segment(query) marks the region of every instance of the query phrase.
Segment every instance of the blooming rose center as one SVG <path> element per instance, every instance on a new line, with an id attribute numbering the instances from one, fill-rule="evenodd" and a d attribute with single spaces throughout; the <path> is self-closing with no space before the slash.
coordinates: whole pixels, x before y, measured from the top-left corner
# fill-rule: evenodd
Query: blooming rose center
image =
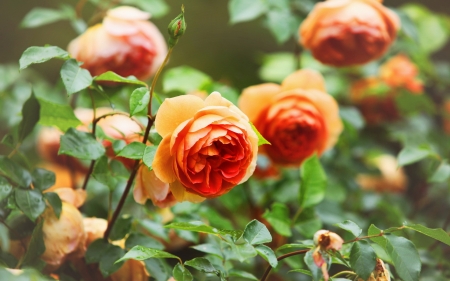
<path id="1" fill-rule="evenodd" d="M 185 141 L 183 149 L 180 142 L 178 150 L 177 165 L 178 174 L 181 182 L 185 186 L 192 192 L 203 196 L 212 197 L 219 196 L 225 193 L 241 181 L 251 160 L 251 147 L 247 139 L 247 134 L 238 127 L 230 124 L 213 124 L 194 132 L 188 132 L 185 136 Z"/>

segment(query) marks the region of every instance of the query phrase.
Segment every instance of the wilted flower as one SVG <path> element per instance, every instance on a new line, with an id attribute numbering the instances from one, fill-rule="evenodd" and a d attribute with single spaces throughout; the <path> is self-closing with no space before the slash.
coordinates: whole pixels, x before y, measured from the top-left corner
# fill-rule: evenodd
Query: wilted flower
<path id="1" fill-rule="evenodd" d="M 356 179 L 357 183 L 361 186 L 362 189 L 367 190 L 381 192 L 403 192 L 405 189 L 408 181 L 405 173 L 402 167 L 398 167 L 398 163 L 396 157 L 386 154 L 375 157 L 369 162 L 380 170 L 381 174 L 380 176 L 375 176 L 363 174 L 359 174 Z"/>
<path id="2" fill-rule="evenodd" d="M 90 71 L 92 75 L 98 75 L 108 71 L 113 71 L 118 74 L 126 77 L 127 76 L 133 75 L 142 80 L 145 80 L 154 74 L 163 61 L 167 53 L 167 46 L 163 37 L 159 30 L 152 23 L 147 21 L 151 15 L 133 7 L 123 6 L 109 10 L 102 23 L 89 28 L 86 32 L 75 39 L 69 45 L 68 50 L 72 57 L 85 63 L 82 66 Z"/>
<path id="3" fill-rule="evenodd" d="M 366 63 L 379 57 L 385 52 L 395 39 L 397 30 L 399 29 L 400 21 L 397 15 L 382 5 L 379 0 L 329 0 L 315 4 L 314 8 L 302 24 L 299 31 L 300 33 L 301 42 L 306 49 L 311 49 L 313 56 L 318 60 L 325 64 L 336 66 L 346 66 L 362 64 Z"/>
<path id="4" fill-rule="evenodd" d="M 152 201 L 155 206 L 162 208 L 169 207 L 173 205 L 177 202 L 170 191 L 169 184 L 163 182 L 157 178 L 153 170 L 149 170 L 146 166 L 142 165 L 139 169 L 136 178 L 136 183 L 133 192 L 134 198 L 136 202 L 140 204 L 145 204 L 148 198 Z"/>
<path id="5" fill-rule="evenodd" d="M 319 73 L 311 70 L 300 70 L 290 75 L 279 85 L 271 83 L 262 84 L 246 88 L 242 93 L 238 103 L 243 112 L 247 114 L 250 120 L 260 132 L 271 144 L 263 146 L 261 150 L 269 156 L 275 164 L 298 165 L 315 153 L 319 155 L 336 143 L 343 127 L 339 114 L 338 105 L 334 98 L 325 92 L 325 86 L 323 78 Z"/>
<path id="6" fill-rule="evenodd" d="M 377 258 L 375 270 L 371 273 L 370 277 L 366 281 L 389 281 L 391 280 L 389 271 L 386 268 L 383 261 L 382 260 Z M 359 278 L 358 281 L 365 281 L 364 279 Z"/>
<path id="7" fill-rule="evenodd" d="M 215 91 L 204 100 L 195 96 L 189 95 L 166 99 L 161 106 L 156 117 L 155 123 L 156 129 L 163 138 L 157 150 L 153 164 L 153 168 L 156 175 L 161 181 L 170 184 L 170 189 L 177 201 L 186 201 L 199 202 L 206 198 L 216 197 L 226 193 L 238 184 L 247 180 L 255 170 L 258 145 L 258 137 L 251 127 L 248 118 L 235 106 Z"/>
<path id="8" fill-rule="evenodd" d="M 84 243 L 85 239 L 85 235 L 82 216 L 78 209 L 69 203 L 63 202 L 62 205 L 62 209 L 59 220 L 51 209 L 47 209 L 43 216 L 44 221 L 42 230 L 43 232 L 44 242 L 46 250 L 41 256 L 41 259 L 51 266 L 58 266 L 64 262 L 68 258 L 82 257 L 86 249 Z"/>
<path id="9" fill-rule="evenodd" d="M 323 250 L 336 250 L 336 251 L 341 249 L 344 242 L 342 238 L 337 234 L 333 232 L 326 230 L 318 230 L 314 235 L 314 243 L 318 246 Z"/>
<path id="10" fill-rule="evenodd" d="M 380 67 L 380 77 L 385 83 L 391 87 L 396 88 L 404 88 L 415 94 L 419 94 L 423 92 L 423 85 L 422 81 L 418 79 L 419 70 L 415 64 L 411 62 L 407 56 L 401 54 L 395 56 L 391 58 L 385 63 Z"/>

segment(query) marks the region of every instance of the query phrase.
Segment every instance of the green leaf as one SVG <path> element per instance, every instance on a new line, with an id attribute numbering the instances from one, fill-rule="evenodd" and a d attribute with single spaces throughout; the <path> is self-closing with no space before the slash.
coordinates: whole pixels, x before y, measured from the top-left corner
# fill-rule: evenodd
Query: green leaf
<path id="1" fill-rule="evenodd" d="M 143 219 L 138 221 L 140 225 L 153 235 L 157 237 L 159 237 L 165 240 L 165 241 L 169 241 L 168 232 L 165 228 L 165 226 L 163 226 L 159 223 L 152 221 L 148 219 Z"/>
<path id="2" fill-rule="evenodd" d="M 40 168 L 36 168 L 33 172 L 32 174 L 33 182 L 34 187 L 42 191 L 46 190 L 54 185 L 56 180 L 56 176 L 54 172 Z"/>
<path id="3" fill-rule="evenodd" d="M 173 277 L 174 277 L 176 281 L 192 281 L 193 279 L 193 277 L 189 270 L 185 267 L 179 263 L 174 267 L 173 272 Z"/>
<path id="4" fill-rule="evenodd" d="M 246 242 L 241 244 L 237 244 L 231 239 L 226 239 L 227 242 L 231 247 L 234 257 L 233 258 L 238 260 L 241 262 L 243 262 L 252 258 L 256 256 L 257 252 L 255 248 L 250 244 Z M 228 257 L 229 260 L 232 257 Z"/>
<path id="5" fill-rule="evenodd" d="M 419 255 L 413 243 L 407 239 L 403 237 L 399 237 L 394 235 L 386 235 L 386 248 L 387 252 L 390 256 L 395 267 L 398 275 L 403 281 L 418 281 L 421 269 L 421 263 Z"/>
<path id="6" fill-rule="evenodd" d="M 312 277 L 312 275 L 311 271 L 303 269 L 293 269 L 295 270 L 290 270 L 289 273 L 294 272 L 301 273 Z M 334 278 L 333 281 L 335 280 Z"/>
<path id="7" fill-rule="evenodd" d="M 365 121 L 364 118 L 358 109 L 354 107 L 346 106 L 340 106 L 339 109 L 339 114 L 342 119 L 353 127 L 358 130 L 362 129 L 365 125 Z"/>
<path id="8" fill-rule="evenodd" d="M 311 271 L 312 275 L 314 281 L 320 281 L 323 276 L 321 269 L 315 264 L 313 256 L 313 251 L 311 250 L 307 252 L 304 257 L 304 261 L 310 271 Z"/>
<path id="9" fill-rule="evenodd" d="M 268 8 L 264 0 L 230 0 L 228 5 L 228 9 L 230 14 L 230 23 L 233 24 L 240 22 L 249 21 L 254 19 L 260 16 L 266 12 Z"/>
<path id="10" fill-rule="evenodd" d="M 88 160 L 95 160 L 101 157 L 105 153 L 105 149 L 102 144 L 97 141 L 92 134 L 84 132 L 79 131 L 73 128 L 69 128 L 63 136 L 61 136 L 60 147 L 58 154 L 64 154 L 76 157 L 81 159 Z"/>
<path id="11" fill-rule="evenodd" d="M 139 80 L 132 76 L 126 78 L 119 75 L 111 71 L 108 71 L 94 78 L 94 81 L 99 82 L 113 82 L 129 84 L 136 85 L 140 85 L 146 87 L 148 87 L 146 83 Z"/>
<path id="12" fill-rule="evenodd" d="M 15 191 L 15 200 L 17 204 L 20 209 L 30 220 L 34 221 L 42 214 L 46 207 L 46 205 L 43 199 L 42 193 L 38 190 L 24 189 L 17 188 Z"/>
<path id="13" fill-rule="evenodd" d="M 172 270 L 168 265 L 166 261 L 161 259 L 149 259 L 144 261 L 146 268 L 146 269 L 150 274 L 156 281 L 167 281 L 172 275 Z"/>
<path id="14" fill-rule="evenodd" d="M 246 241 L 252 245 L 262 244 L 264 243 L 268 243 L 272 241 L 272 237 L 269 231 L 265 225 L 260 222 L 256 220 L 253 220 L 247 224 L 242 235 L 245 241 Z"/>
<path id="15" fill-rule="evenodd" d="M 149 102 L 150 98 L 150 94 L 149 90 L 145 87 L 140 87 L 142 88 L 138 88 L 133 91 L 130 97 L 129 103 L 130 111 L 130 116 L 132 116 L 140 112 L 146 108 Z"/>
<path id="16" fill-rule="evenodd" d="M 419 224 L 405 224 L 405 227 L 416 231 L 432 238 L 437 240 L 450 246 L 450 236 L 447 232 L 440 228 L 432 229 Z"/>
<path id="17" fill-rule="evenodd" d="M 46 248 L 44 242 L 44 235 L 42 230 L 44 221 L 42 219 L 36 226 L 33 231 L 31 237 L 31 239 L 24 257 L 23 256 L 23 261 L 22 265 L 25 266 L 32 263 L 36 261 L 37 258 L 45 252 Z"/>
<path id="18" fill-rule="evenodd" d="M 249 273 L 245 271 L 235 269 L 231 269 L 229 272 L 229 276 L 232 277 L 237 277 L 245 279 L 254 280 L 259 280 L 254 275 Z"/>
<path id="19" fill-rule="evenodd" d="M 188 266 L 192 267 L 202 272 L 207 273 L 212 273 L 218 275 L 219 273 L 219 271 L 213 266 L 209 260 L 205 258 L 199 257 L 200 258 L 195 258 L 191 260 L 185 262 L 185 265 Z"/>
<path id="20" fill-rule="evenodd" d="M 129 259 L 140 260 L 140 261 L 152 258 L 172 258 L 177 259 L 181 262 L 180 258 L 167 252 L 142 246 L 135 246 L 123 256 L 123 257 L 116 261 L 116 263 Z"/>
<path id="21" fill-rule="evenodd" d="M 120 257 L 124 255 L 125 251 L 121 248 L 118 246 L 112 245 L 107 248 L 107 249 L 101 257 L 99 263 L 99 268 L 101 273 L 105 278 L 107 277 L 118 270 L 123 264 L 123 262 L 117 261 L 116 260 L 120 258 Z"/>
<path id="22" fill-rule="evenodd" d="M 163 88 L 165 92 L 178 91 L 186 93 L 200 89 L 206 85 L 212 83 L 212 79 L 208 75 L 193 68 L 186 66 L 181 66 L 179 67 L 173 68 L 166 71 L 163 77 Z"/>
<path id="23" fill-rule="evenodd" d="M 15 142 L 13 134 L 9 133 L 5 135 L 4 136 L 2 139 L 0 143 L 5 145 L 11 148 L 14 148 L 15 146 Z"/>
<path id="24" fill-rule="evenodd" d="M 218 245 L 209 243 L 205 243 L 207 244 L 201 244 L 193 246 L 190 247 L 201 252 L 207 253 L 213 255 L 214 255 L 222 259 L 224 259 L 223 253 L 222 252 Z"/>
<path id="25" fill-rule="evenodd" d="M 296 35 L 300 22 L 300 20 L 295 17 L 291 12 L 289 8 L 287 9 L 271 9 L 267 14 L 266 23 L 269 29 L 279 44 L 283 43 L 290 39 L 295 33 Z"/>
<path id="26" fill-rule="evenodd" d="M 54 46 L 49 46 L 41 47 L 33 46 L 26 49 L 22 55 L 19 61 L 20 67 L 20 71 L 26 68 L 32 64 L 42 63 L 54 58 L 58 59 L 65 60 L 69 59 L 69 54 L 64 50 L 58 47 Z"/>
<path id="27" fill-rule="evenodd" d="M 67 94 L 70 95 L 78 92 L 90 86 L 93 80 L 91 75 L 88 70 L 84 69 L 80 67 L 75 59 L 68 59 L 62 66 L 60 74 L 64 85 L 67 91 Z"/>
<path id="28" fill-rule="evenodd" d="M 39 124 L 47 126 L 55 126 L 64 132 L 71 127 L 76 127 L 82 124 L 81 122 L 75 115 L 72 108 L 68 105 L 59 104 L 51 102 L 41 98 L 37 98 L 41 107 L 40 108 L 40 115 Z"/>
<path id="29" fill-rule="evenodd" d="M 263 218 L 265 218 L 270 224 L 274 229 L 276 232 L 284 236 L 290 237 L 292 234 L 290 227 L 291 223 L 291 221 L 289 217 L 289 210 L 286 205 L 285 205 L 281 203 L 275 203 L 270 207 L 272 207 L 272 211 L 266 210 L 267 211 L 263 214 Z"/>
<path id="30" fill-rule="evenodd" d="M 428 182 L 433 183 L 439 183 L 446 182 L 450 177 L 450 165 L 446 162 L 448 161 L 443 161 L 439 166 L 437 169 L 428 180 Z"/>
<path id="31" fill-rule="evenodd" d="M 85 256 L 86 262 L 87 264 L 98 263 L 104 255 L 105 253 L 112 245 L 102 238 L 101 238 L 92 242 L 88 247 Z"/>
<path id="32" fill-rule="evenodd" d="M 344 221 L 344 222 L 336 224 L 334 225 L 336 226 L 347 231 L 351 233 L 356 237 L 357 237 L 361 234 L 362 230 L 357 224 L 352 221 L 348 220 Z M 366 277 L 365 279 L 367 279 Z"/>
<path id="33" fill-rule="evenodd" d="M 138 160 L 143 158 L 144 152 L 146 148 L 146 145 L 140 142 L 132 142 L 126 146 L 119 152 L 117 156 L 125 157 L 125 158 Z"/>
<path id="34" fill-rule="evenodd" d="M 49 192 L 44 194 L 44 198 L 47 199 L 48 202 L 52 208 L 56 217 L 57 217 L 59 220 L 62 209 L 62 202 L 60 198 L 57 193 L 51 192 Z"/>
<path id="35" fill-rule="evenodd" d="M 250 122 L 251 127 L 252 129 L 256 134 L 258 138 L 258 146 L 266 144 L 270 144 L 268 145 L 272 144 L 264 138 L 253 124 Z"/>
<path id="36" fill-rule="evenodd" d="M 129 4 L 134 5 L 145 11 L 150 13 L 152 15 L 152 19 L 155 18 L 159 18 L 165 15 L 169 12 L 170 7 L 166 4 L 164 0 L 154 0 L 150 1 L 146 0 L 124 0 L 120 2 L 123 4 Z"/>
<path id="37" fill-rule="evenodd" d="M 428 113 L 432 114 L 436 112 L 436 108 L 432 99 L 426 95 L 420 95 L 412 94 L 406 91 L 401 91 L 400 94 L 396 95 L 395 100 L 396 105 L 402 116 L 404 115 L 408 116 L 408 115 L 424 113 Z"/>
<path id="38" fill-rule="evenodd" d="M 352 267 L 355 271 L 363 280 L 367 280 L 372 272 L 375 268 L 376 264 L 376 257 L 377 257 L 375 252 L 368 242 L 362 240 L 354 243 L 351 249 L 350 256 L 350 263 Z"/>
<path id="39" fill-rule="evenodd" d="M 119 217 L 113 227 L 111 231 L 110 238 L 113 241 L 119 240 L 125 237 L 129 232 L 131 228 L 133 219 L 131 216 L 127 215 L 122 215 L 124 216 Z"/>
<path id="40" fill-rule="evenodd" d="M 24 104 L 22 110 L 22 120 L 19 125 L 18 134 L 18 141 L 21 142 L 30 134 L 35 126 L 39 120 L 40 116 L 40 106 L 38 102 L 33 93 L 32 93 L 28 100 Z"/>
<path id="41" fill-rule="evenodd" d="M 64 11 L 38 7 L 31 10 L 24 18 L 21 23 L 20 26 L 24 28 L 34 28 L 55 22 L 61 20 L 65 19 L 69 19 L 68 14 Z"/>
<path id="42" fill-rule="evenodd" d="M 145 151 L 144 149 L 144 154 L 142 158 L 144 164 L 150 169 L 152 169 L 152 166 L 155 155 L 158 147 L 156 146 L 146 146 Z"/>
<path id="43" fill-rule="evenodd" d="M 8 178 L 15 183 L 22 187 L 29 187 L 32 181 L 32 177 L 30 173 L 19 165 L 14 162 L 8 158 L 4 156 L 0 156 L 0 173 L 2 173 Z"/>
<path id="44" fill-rule="evenodd" d="M 261 68 L 259 70 L 259 76 L 263 81 L 281 83 L 289 74 L 293 73 L 296 69 L 297 62 L 295 56 L 291 53 L 275 53 L 271 54 L 267 54 L 263 56 L 262 60 L 263 60 Z"/>
<path id="45" fill-rule="evenodd" d="M 384 236 L 381 236 L 377 237 L 373 237 L 369 239 L 371 240 L 382 247 L 384 249 L 386 249 L 386 239 Z M 371 224 L 368 230 L 368 235 L 371 236 L 376 235 L 382 233 L 382 230 L 381 230 L 375 226 L 376 225 Z"/>
<path id="46" fill-rule="evenodd" d="M 325 191 L 327 183 L 327 178 L 325 173 L 317 156 L 315 155 L 306 160 L 302 165 L 300 173 L 301 173 L 300 197 L 300 205 L 303 209 L 314 206 L 321 202 L 325 195 Z"/>
<path id="47" fill-rule="evenodd" d="M 400 152 L 397 158 L 399 167 L 402 166 L 408 165 L 419 161 L 426 158 L 431 155 L 432 155 L 432 151 L 428 148 L 419 146 L 417 147 L 405 146 Z"/>
<path id="48" fill-rule="evenodd" d="M 241 235 L 243 233 L 238 231 L 225 230 L 212 227 L 207 225 L 201 221 L 192 221 L 190 222 L 174 222 L 164 226 L 166 228 L 185 230 L 196 232 L 205 233 L 216 235 L 232 235 L 233 237 L 237 237 Z"/>
<path id="49" fill-rule="evenodd" d="M 10 195 L 12 191 L 13 187 L 5 177 L 0 176 L 0 201 L 2 201 Z"/>
<path id="50" fill-rule="evenodd" d="M 286 244 L 281 246 L 276 250 L 278 251 L 286 249 L 304 249 L 313 248 L 314 246 L 314 245 L 311 239 L 311 244 L 304 244 L 298 243 Z"/>
<path id="51" fill-rule="evenodd" d="M 256 247 L 255 245 L 255 249 L 260 256 L 262 257 L 274 268 L 278 265 L 278 261 L 276 256 L 272 249 L 264 245 L 257 245 Z"/>
<path id="52" fill-rule="evenodd" d="M 139 233 L 131 233 L 126 240 L 125 245 L 125 249 L 130 249 L 136 246 L 140 245 L 149 248 L 157 249 L 158 250 L 162 250 L 164 249 L 164 245 L 159 241 L 149 236 Z"/>

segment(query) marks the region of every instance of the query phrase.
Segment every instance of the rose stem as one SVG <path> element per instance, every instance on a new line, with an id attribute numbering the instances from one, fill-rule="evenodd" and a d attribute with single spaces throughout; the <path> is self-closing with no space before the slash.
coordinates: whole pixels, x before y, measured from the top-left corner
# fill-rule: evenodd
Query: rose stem
<path id="1" fill-rule="evenodd" d="M 96 110 L 95 101 L 92 93 L 89 89 L 89 93 L 91 98 L 93 110 L 92 131 L 92 133 L 95 139 L 96 131 Z M 84 182 L 82 186 L 82 190 L 86 190 L 88 182 L 93 171 L 96 161 L 97 160 L 91 160 L 91 164 L 90 164 L 88 172 L 85 178 Z"/>
<path id="2" fill-rule="evenodd" d="M 282 255 L 276 259 L 278 260 L 276 261 L 280 261 L 286 258 L 297 255 L 303 254 L 311 250 L 309 249 L 303 249 L 305 250 L 300 250 L 289 253 Z M 261 277 L 260 281 L 265 281 L 269 275 L 272 268 L 273 267 L 269 265 L 266 269 L 263 276 Z"/>
<path id="3" fill-rule="evenodd" d="M 104 234 L 104 239 L 108 239 L 109 235 L 122 209 L 126 199 L 129 193 L 140 165 L 140 159 L 134 161 L 134 165 L 132 171 L 128 180 L 124 191 L 121 197 L 117 207 L 114 212 L 110 221 L 109 221 L 107 229 Z M 173 47 L 171 47 L 168 52 L 163 63 L 161 65 L 156 73 L 151 85 L 150 92 L 150 98 L 148 106 L 148 122 L 142 143 L 146 144 L 149 136 L 150 130 L 153 125 L 154 121 L 154 117 L 152 115 L 152 111 L 151 107 L 154 88 L 161 72 L 166 64 L 172 52 Z"/>

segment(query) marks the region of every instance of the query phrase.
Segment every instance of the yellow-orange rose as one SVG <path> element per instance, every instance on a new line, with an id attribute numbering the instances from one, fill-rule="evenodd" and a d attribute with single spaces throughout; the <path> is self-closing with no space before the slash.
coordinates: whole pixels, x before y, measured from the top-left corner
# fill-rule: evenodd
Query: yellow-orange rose
<path id="1" fill-rule="evenodd" d="M 44 221 L 42 229 L 43 233 L 46 251 L 41 255 L 41 259 L 51 266 L 58 266 L 64 262 L 69 257 L 81 257 L 85 251 L 85 235 L 82 216 L 78 209 L 69 203 L 63 202 L 62 205 L 62 209 L 59 220 L 51 209 L 47 209 L 43 216 Z"/>
<path id="2" fill-rule="evenodd" d="M 69 45 L 68 50 L 71 56 L 84 63 L 82 67 L 88 69 L 92 75 L 98 75 L 107 71 L 113 71 L 123 76 L 128 76 L 133 75 L 140 79 L 145 80 L 154 74 L 163 61 L 167 53 L 167 46 L 163 37 L 159 30 L 152 23 L 147 21 L 151 15 L 132 7 L 123 6 L 108 11 L 102 23 L 89 28 L 86 32 L 75 39 Z"/>
<path id="3" fill-rule="evenodd" d="M 319 73 L 311 70 L 300 70 L 287 77 L 281 85 L 267 83 L 246 88 L 242 93 L 239 100 L 239 106 L 254 124 L 259 131 L 271 144 L 263 147 L 264 152 L 277 164 L 298 165 L 304 160 L 315 153 L 319 155 L 336 143 L 343 127 L 339 114 L 338 104 L 325 90 L 324 80 Z"/>
<path id="4" fill-rule="evenodd" d="M 207 198 L 216 197 L 226 193 L 238 184 L 247 180 L 255 170 L 258 147 L 258 137 L 252 129 L 247 116 L 229 101 L 221 97 L 220 93 L 214 92 L 204 100 L 192 95 L 187 95 L 166 99 L 161 106 L 157 114 L 155 122 L 156 130 L 163 138 L 156 152 L 153 164 L 153 168 L 156 175 L 161 181 L 170 184 L 170 189 L 177 201 L 187 201 L 197 202 Z"/>
<path id="5" fill-rule="evenodd" d="M 133 192 L 134 198 L 136 202 L 140 204 L 144 204 L 149 198 L 153 203 L 157 207 L 164 208 L 172 206 L 177 202 L 169 188 L 169 184 L 163 182 L 157 178 L 153 170 L 149 170 L 146 166 L 142 165 L 139 169 L 136 178 L 136 183 Z"/>
<path id="6" fill-rule="evenodd" d="M 363 64 L 379 57 L 386 52 L 388 48 L 395 39 L 397 30 L 399 29 L 400 23 L 398 16 L 393 12 L 383 6 L 380 0 L 329 0 L 315 4 L 314 8 L 302 24 L 299 29 L 301 42 L 306 49 L 310 49 L 314 57 L 322 63 L 337 66 L 346 66 Z"/>

